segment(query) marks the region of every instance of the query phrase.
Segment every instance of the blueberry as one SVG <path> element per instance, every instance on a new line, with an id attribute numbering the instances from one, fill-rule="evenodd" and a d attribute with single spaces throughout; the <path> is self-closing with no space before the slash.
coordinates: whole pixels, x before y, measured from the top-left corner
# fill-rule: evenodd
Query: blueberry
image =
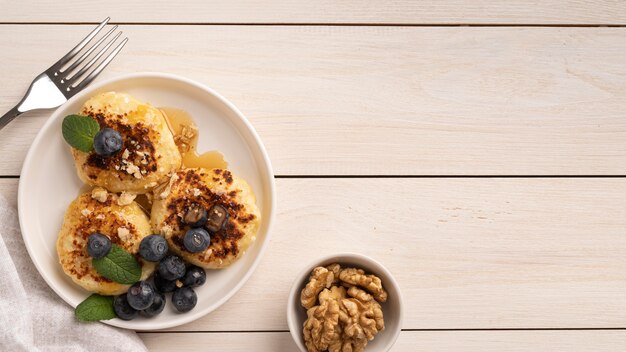
<path id="1" fill-rule="evenodd" d="M 166 300 L 166 298 L 164 294 L 159 292 L 155 292 L 153 303 L 149 307 L 142 311 L 143 315 L 147 316 L 148 317 L 153 317 L 157 315 L 162 312 L 165 306 Z"/>
<path id="2" fill-rule="evenodd" d="M 207 221 L 207 211 L 196 204 L 193 204 L 187 209 L 184 215 L 183 220 L 185 223 L 191 227 L 201 227 L 205 225 Z"/>
<path id="3" fill-rule="evenodd" d="M 210 236 L 208 232 L 203 228 L 192 228 L 187 231 L 183 239 L 183 243 L 185 248 L 190 252 L 194 253 L 203 251 L 209 246 L 210 242 Z"/>
<path id="4" fill-rule="evenodd" d="M 114 299 L 114 310 L 117 317 L 123 320 L 131 320 L 135 318 L 140 313 L 130 306 L 126 294 L 118 296 Z"/>
<path id="5" fill-rule="evenodd" d="M 90 256 L 95 259 L 101 258 L 107 255 L 110 250 L 112 245 L 110 239 L 106 236 L 97 232 L 93 232 L 95 233 L 90 234 L 88 238 L 87 245 L 87 251 Z"/>
<path id="6" fill-rule="evenodd" d="M 197 266 L 192 266 L 187 269 L 186 273 L 182 280 L 183 286 L 193 287 L 197 287 L 203 285 L 206 281 L 206 275 L 205 270 Z"/>
<path id="7" fill-rule="evenodd" d="M 93 142 L 93 146 L 96 153 L 101 156 L 108 157 L 114 155 L 122 149 L 123 142 L 120 133 L 113 129 L 109 128 L 102 128 L 95 136 Z"/>
<path id="8" fill-rule="evenodd" d="M 139 248 L 139 254 L 146 260 L 151 262 L 155 262 L 159 261 L 165 257 L 168 251 L 168 245 L 166 240 L 162 236 L 156 235 L 150 235 L 142 239 Z"/>
<path id="9" fill-rule="evenodd" d="M 161 278 L 161 277 L 157 272 L 154 276 L 154 285 L 158 292 L 165 293 L 173 292 L 177 287 L 177 280 L 168 280 Z"/>
<path id="10" fill-rule="evenodd" d="M 183 261 L 180 257 L 174 255 L 170 255 L 161 260 L 158 265 L 157 271 L 161 278 L 168 280 L 175 280 L 180 278 L 184 276 L 185 272 L 185 265 Z"/>
<path id="11" fill-rule="evenodd" d="M 194 308 L 197 303 L 197 298 L 196 294 L 192 288 L 188 287 L 184 287 L 176 289 L 172 296 L 172 301 L 176 309 L 180 312 L 187 312 Z"/>
<path id="12" fill-rule="evenodd" d="M 131 307 L 137 310 L 142 310 L 148 308 L 153 302 L 155 294 L 155 289 L 151 284 L 146 281 L 139 281 L 134 284 L 128 289 L 127 296 L 127 301 Z"/>
<path id="13" fill-rule="evenodd" d="M 220 231 L 223 227 L 229 217 L 228 211 L 223 207 L 219 205 L 215 205 L 208 211 L 208 219 L 206 224 L 206 228 L 210 231 L 214 233 Z"/>

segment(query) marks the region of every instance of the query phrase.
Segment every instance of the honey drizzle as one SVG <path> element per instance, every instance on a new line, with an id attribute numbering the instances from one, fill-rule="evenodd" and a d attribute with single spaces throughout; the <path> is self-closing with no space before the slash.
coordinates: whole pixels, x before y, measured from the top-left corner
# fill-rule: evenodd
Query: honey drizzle
<path id="1" fill-rule="evenodd" d="M 138 204 L 143 211 L 149 216 L 150 216 L 152 206 L 152 202 L 149 200 L 147 195 L 145 194 L 138 194 L 134 201 Z"/>
<path id="2" fill-rule="evenodd" d="M 224 158 L 223 154 L 218 151 L 209 151 L 199 154 L 197 150 L 197 146 L 199 134 L 199 131 L 192 140 L 189 146 L 189 150 L 185 152 L 181 150 L 183 167 L 190 168 L 204 168 L 208 169 L 219 168 L 226 169 L 228 165 Z M 160 110 L 163 114 L 171 131 L 175 136 L 180 135 L 184 126 L 196 126 L 191 116 L 183 110 L 166 107 L 161 107 Z"/>

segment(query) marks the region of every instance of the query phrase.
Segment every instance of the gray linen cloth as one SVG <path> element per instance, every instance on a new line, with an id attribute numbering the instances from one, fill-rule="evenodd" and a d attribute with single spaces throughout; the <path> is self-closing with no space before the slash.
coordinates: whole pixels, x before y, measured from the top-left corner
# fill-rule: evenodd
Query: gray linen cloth
<path id="1" fill-rule="evenodd" d="M 4 197 L 0 196 L 0 351 L 35 351 L 57 351 L 61 352 L 88 351 L 131 351 L 135 352 L 148 351 L 135 332 L 116 328 L 100 323 L 81 323 L 75 319 L 72 307 L 66 303 L 49 288 L 32 263 L 26 249 L 20 232 L 16 210 L 8 203 Z"/>

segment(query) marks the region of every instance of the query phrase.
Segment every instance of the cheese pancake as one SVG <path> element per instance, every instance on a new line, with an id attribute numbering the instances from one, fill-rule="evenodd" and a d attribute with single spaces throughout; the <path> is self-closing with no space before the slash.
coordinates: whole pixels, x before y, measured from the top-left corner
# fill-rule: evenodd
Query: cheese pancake
<path id="1" fill-rule="evenodd" d="M 155 263 L 143 261 L 138 254 L 139 246 L 142 239 L 152 233 L 148 217 L 143 211 L 138 204 L 131 200 L 129 202 L 101 188 L 96 188 L 90 193 L 85 193 L 81 195 L 70 204 L 65 214 L 64 222 L 57 240 L 57 251 L 62 269 L 76 284 L 89 291 L 105 295 L 116 295 L 126 292 L 129 286 L 117 283 L 99 275 L 92 265 L 92 260 L 87 251 L 87 240 L 90 234 L 98 232 L 107 236 L 111 241 L 137 257 L 142 269 L 141 279 L 145 280 L 154 271 Z"/>
<path id="2" fill-rule="evenodd" d="M 81 180 L 90 185 L 103 187 L 113 192 L 127 191 L 137 193 L 147 193 L 158 184 L 167 180 L 167 175 L 181 166 L 182 158 L 171 131 L 165 118 L 161 111 L 126 94 L 111 92 L 106 92 L 93 97 L 86 101 L 79 114 L 90 116 L 98 122 L 101 128 L 108 127 L 113 129 L 121 134 L 123 142 L 122 150 L 111 156 L 101 156 L 92 151 L 88 153 L 72 148 L 72 152 L 77 172 Z"/>
<path id="3" fill-rule="evenodd" d="M 255 239 L 261 220 L 260 212 L 256 204 L 256 199 L 249 185 L 242 179 L 233 175 L 228 169 L 213 169 L 191 168 L 181 170 L 172 175 L 169 183 L 155 189 L 154 200 L 151 216 L 153 228 L 167 239 L 171 250 L 180 255 L 187 261 L 198 266 L 209 269 L 217 269 L 227 267 L 241 257 Z M 227 216 L 219 229 L 211 228 L 208 223 L 203 226 L 209 233 L 211 238 L 210 245 L 205 250 L 194 253 L 187 250 L 183 243 L 184 236 L 189 227 L 185 224 L 183 218 L 188 210 L 200 208 L 208 212 L 215 207 L 220 207 L 225 210 Z"/>

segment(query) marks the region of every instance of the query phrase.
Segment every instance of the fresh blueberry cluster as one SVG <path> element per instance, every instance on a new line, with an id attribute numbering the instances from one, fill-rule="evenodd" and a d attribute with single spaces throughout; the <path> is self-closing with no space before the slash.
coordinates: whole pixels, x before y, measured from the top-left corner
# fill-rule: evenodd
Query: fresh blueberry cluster
<path id="1" fill-rule="evenodd" d="M 116 297 L 114 304 L 114 309 L 119 318 L 126 320 L 134 319 L 140 312 L 147 317 L 154 317 L 163 311 L 166 301 L 166 293 L 172 292 L 171 299 L 175 309 L 180 312 L 187 312 L 194 308 L 197 303 L 197 296 L 193 288 L 204 284 L 206 280 L 206 273 L 202 268 L 195 266 L 187 266 L 181 257 L 174 255 L 168 255 L 168 248 L 167 241 L 160 235 L 150 235 L 143 239 L 139 248 L 139 253 L 146 261 L 159 262 L 151 283 L 147 281 L 140 281 L 131 286 L 126 294 Z"/>
<path id="2" fill-rule="evenodd" d="M 200 286 L 206 282 L 206 273 L 202 268 L 195 266 L 186 267 L 181 258 L 174 255 L 168 255 L 159 262 L 152 283 L 148 281 L 140 281 L 132 285 L 127 293 L 116 297 L 114 301 L 114 311 L 119 318 L 125 320 L 132 320 L 140 314 L 146 317 L 153 317 L 162 312 L 166 303 L 166 293 L 172 293 L 171 300 L 175 309 L 179 312 L 187 312 L 193 309 L 197 303 L 197 296 L 193 288 Z"/>
<path id="3" fill-rule="evenodd" d="M 115 297 L 113 307 L 116 314 L 122 320 L 132 320 L 141 314 L 146 317 L 154 317 L 163 311 L 166 303 L 166 293 L 172 293 L 171 299 L 175 309 L 179 312 L 187 312 L 193 309 L 197 303 L 197 296 L 193 288 L 203 285 L 206 281 L 206 274 L 203 268 L 193 265 L 186 265 L 182 258 L 176 255 L 168 255 L 168 243 L 161 235 L 149 235 L 142 240 L 139 247 L 139 254 L 145 261 L 158 262 L 156 270 L 151 280 L 140 281 L 133 284 L 126 293 Z M 90 256 L 94 258 L 101 258 L 107 255 L 111 247 L 111 240 L 106 236 L 96 232 L 89 235 L 87 250 Z"/>

